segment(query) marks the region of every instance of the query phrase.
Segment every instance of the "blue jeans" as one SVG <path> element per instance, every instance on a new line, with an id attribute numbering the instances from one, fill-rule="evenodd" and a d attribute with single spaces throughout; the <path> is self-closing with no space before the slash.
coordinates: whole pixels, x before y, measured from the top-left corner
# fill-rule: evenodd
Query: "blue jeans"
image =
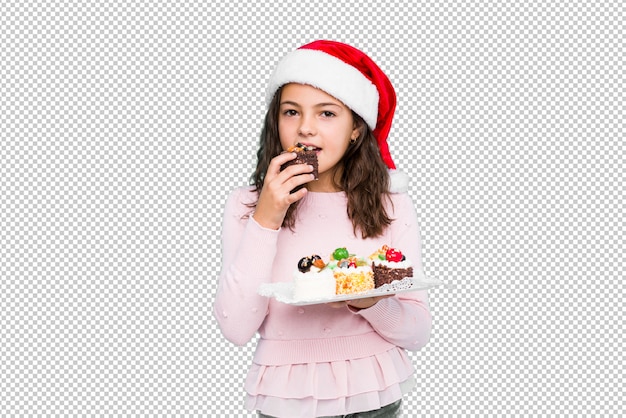
<path id="1" fill-rule="evenodd" d="M 401 413 L 401 399 L 393 403 L 376 410 L 367 411 L 338 416 L 324 417 L 325 418 L 399 418 Z M 271 416 L 260 413 L 258 413 L 259 418 L 276 418 Z"/>

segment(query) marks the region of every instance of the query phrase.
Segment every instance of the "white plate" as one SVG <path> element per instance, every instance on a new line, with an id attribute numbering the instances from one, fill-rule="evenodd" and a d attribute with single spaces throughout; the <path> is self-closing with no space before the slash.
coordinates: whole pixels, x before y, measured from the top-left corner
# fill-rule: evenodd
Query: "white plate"
<path id="1" fill-rule="evenodd" d="M 337 295 L 331 298 L 326 299 L 308 300 L 293 300 L 293 282 L 266 283 L 261 285 L 258 290 L 259 295 L 273 298 L 280 302 L 291 305 L 298 306 L 351 300 L 396 294 L 410 291 L 423 290 L 444 284 L 437 279 L 427 278 L 423 275 L 420 277 L 407 278 L 384 285 L 378 288 L 356 294 L 342 295 Z"/>

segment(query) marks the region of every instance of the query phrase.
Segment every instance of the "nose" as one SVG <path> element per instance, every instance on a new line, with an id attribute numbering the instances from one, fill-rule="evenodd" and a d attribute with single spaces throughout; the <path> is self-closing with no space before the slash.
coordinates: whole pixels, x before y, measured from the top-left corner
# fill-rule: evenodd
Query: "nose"
<path id="1" fill-rule="evenodd" d="M 300 124 L 298 130 L 298 134 L 301 136 L 311 136 L 315 135 L 316 131 L 315 118 L 311 115 L 305 115 L 303 114 L 300 120 Z"/>

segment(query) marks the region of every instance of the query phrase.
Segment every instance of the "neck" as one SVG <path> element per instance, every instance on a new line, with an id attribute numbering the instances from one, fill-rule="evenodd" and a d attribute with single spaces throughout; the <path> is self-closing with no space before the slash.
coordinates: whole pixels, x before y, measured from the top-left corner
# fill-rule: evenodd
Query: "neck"
<path id="1" fill-rule="evenodd" d="M 307 183 L 307 189 L 312 192 L 327 193 L 338 192 L 343 190 L 336 185 L 340 183 L 339 181 L 341 178 L 341 170 L 333 170 L 332 171 L 328 171 L 319 174 L 318 179 Z"/>

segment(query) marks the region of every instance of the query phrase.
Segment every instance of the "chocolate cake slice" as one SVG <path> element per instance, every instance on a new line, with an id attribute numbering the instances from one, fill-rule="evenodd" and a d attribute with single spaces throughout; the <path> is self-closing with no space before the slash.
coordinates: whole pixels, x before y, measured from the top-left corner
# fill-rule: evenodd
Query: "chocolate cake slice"
<path id="1" fill-rule="evenodd" d="M 401 280 L 407 277 L 413 277 L 413 267 L 399 268 L 391 268 L 387 266 L 379 264 L 372 263 L 372 268 L 374 275 L 375 287 L 377 288 L 385 284 L 389 284 L 395 280 Z"/>
<path id="2" fill-rule="evenodd" d="M 281 171 L 290 166 L 296 164 L 307 164 L 313 166 L 312 174 L 314 175 L 314 179 L 317 180 L 319 175 L 317 154 L 314 147 L 308 147 L 301 144 L 297 144 L 296 146 L 289 148 L 287 152 L 295 152 L 297 156 L 295 159 L 289 161 L 281 166 L 280 169 Z M 298 190 L 304 186 L 301 185 L 292 190 L 292 193 Z"/>

